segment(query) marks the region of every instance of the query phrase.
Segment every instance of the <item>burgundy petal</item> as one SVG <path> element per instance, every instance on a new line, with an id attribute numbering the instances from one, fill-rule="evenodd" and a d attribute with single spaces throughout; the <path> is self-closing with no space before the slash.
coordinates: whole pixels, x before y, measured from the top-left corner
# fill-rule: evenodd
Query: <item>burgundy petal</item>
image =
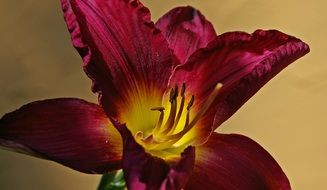
<path id="1" fill-rule="evenodd" d="M 116 121 L 112 122 L 120 132 L 123 138 L 123 169 L 128 189 L 146 190 L 150 189 L 171 190 L 178 190 L 182 189 L 185 185 L 188 179 L 191 175 L 193 170 L 195 159 L 195 147 L 187 147 L 181 155 L 181 159 L 171 166 L 162 159 L 151 155 L 145 152 L 144 148 L 135 141 L 133 135 L 128 129 L 125 124 L 121 124 Z"/>
<path id="2" fill-rule="evenodd" d="M 190 93 L 195 95 L 195 107 L 199 107 L 207 98 L 217 83 L 223 83 L 223 87 L 210 110 L 206 114 L 200 123 L 202 127 L 211 127 L 214 118 L 213 129 L 216 128 L 234 113 L 252 96 L 266 83 L 288 65 L 297 59 L 309 52 L 309 48 L 307 44 L 298 39 L 275 30 L 256 30 L 253 34 L 249 34 L 242 32 L 232 32 L 223 34 L 219 36 L 204 49 L 197 51 L 186 64 L 177 67 L 170 82 L 171 87 L 176 84 L 186 83 L 187 89 Z"/>
<path id="3" fill-rule="evenodd" d="M 217 36 L 213 26 L 210 22 L 206 20 L 204 16 L 197 10 L 192 7 L 188 6 L 186 7 L 178 7 L 173 9 L 160 18 L 156 23 L 156 27 L 162 31 L 166 38 L 169 44 L 169 47 L 174 50 L 175 55 L 178 57 L 181 63 L 185 63 L 188 58 L 197 50 L 200 48 L 206 47 L 207 44 Z"/>
<path id="4" fill-rule="evenodd" d="M 196 158 L 196 162 L 194 172 L 185 189 L 188 190 L 194 189 L 201 190 L 264 190 L 290 190 L 291 188 L 288 180 L 284 173 L 278 164 L 268 152 L 257 143 L 247 137 L 234 134 L 229 134 L 231 135 L 213 133 L 208 142 L 200 147 L 197 147 Z"/>
<path id="5" fill-rule="evenodd" d="M 93 80 L 93 92 L 100 92 L 100 97 L 106 112 L 113 116 L 117 114 L 118 109 L 121 104 L 129 100 L 141 91 L 158 91 L 163 92 L 167 85 L 168 79 L 171 74 L 173 60 L 171 52 L 165 39 L 158 29 L 154 28 L 154 23 L 150 21 L 150 11 L 137 0 L 61 0 L 66 22 L 72 38 L 73 44 L 82 56 L 84 61 L 84 68 L 89 77 Z"/>
<path id="6" fill-rule="evenodd" d="M 39 101 L 28 104 L 13 112 L 7 114 L 0 119 L 0 146 L 16 151 L 55 161 L 76 170 L 87 173 L 105 173 L 112 170 L 121 168 L 122 144 L 120 134 L 112 125 L 104 113 L 101 107 L 95 104 L 78 99 L 66 98 L 54 99 Z"/>

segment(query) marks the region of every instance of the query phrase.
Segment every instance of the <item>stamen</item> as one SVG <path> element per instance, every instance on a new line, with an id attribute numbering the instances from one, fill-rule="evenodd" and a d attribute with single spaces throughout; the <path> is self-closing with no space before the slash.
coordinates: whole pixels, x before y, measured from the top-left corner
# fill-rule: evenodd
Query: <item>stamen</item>
<path id="1" fill-rule="evenodd" d="M 205 102 L 201 106 L 197 113 L 194 116 L 192 120 L 190 120 L 191 109 L 194 104 L 195 100 L 194 94 L 192 95 L 186 107 L 186 112 L 187 110 L 184 126 L 178 128 L 178 132 L 176 129 L 183 114 L 186 99 L 185 94 L 186 88 L 184 82 L 179 93 L 177 85 L 171 89 L 169 99 L 171 109 L 167 120 L 163 126 L 164 114 L 165 107 L 154 107 L 150 109 L 153 111 L 160 111 L 160 116 L 156 125 L 152 132 L 145 138 L 143 132 L 140 131 L 135 134 L 135 138 L 145 146 L 149 150 L 162 150 L 170 148 L 174 146 L 181 146 L 177 144 L 183 136 L 190 131 L 207 111 L 214 102 L 219 92 L 222 87 L 222 83 L 218 83 Z M 177 115 L 176 115 L 178 103 L 178 99 L 180 102 Z M 177 99 L 179 94 L 181 98 Z"/>
<path id="2" fill-rule="evenodd" d="M 181 101 L 178 113 L 177 114 L 174 124 L 170 131 L 167 133 L 169 134 L 173 133 L 177 126 L 182 115 L 184 107 L 185 101 L 185 96 L 183 95 L 181 99 Z"/>
<path id="3" fill-rule="evenodd" d="M 178 133 L 173 135 L 167 136 L 166 137 L 164 140 L 171 140 L 175 142 L 175 143 L 187 132 L 183 133 L 180 132 Z M 187 110 L 186 120 L 184 125 L 183 129 L 185 129 L 189 126 L 190 112 L 190 110 Z M 181 131 L 183 132 L 185 130 Z"/>
<path id="4" fill-rule="evenodd" d="M 158 146 L 155 147 L 157 148 L 161 148 L 163 149 L 171 146 L 180 140 L 180 138 L 185 134 L 181 134 L 179 135 L 171 135 L 167 136 L 162 140 L 166 143 L 163 143 Z M 186 119 L 183 129 L 187 128 L 187 127 L 189 124 L 190 113 L 190 109 L 188 109 L 187 112 Z M 193 102 L 194 100 L 194 96 L 192 96 L 191 101 L 189 102 Z M 190 107 L 191 107 L 193 103 L 192 103 L 188 105 L 190 105 Z"/>
<path id="5" fill-rule="evenodd" d="M 154 131 L 153 129 L 153 133 L 157 133 L 160 129 L 164 118 L 164 112 L 165 108 L 163 107 L 155 107 L 150 109 L 153 111 L 160 111 L 160 114 L 159 119 L 156 125 Z"/>
<path id="6" fill-rule="evenodd" d="M 177 107 L 177 101 L 178 89 L 177 85 L 171 90 L 170 97 L 171 107 L 170 114 L 166 123 L 164 126 L 164 131 L 162 133 L 163 135 L 168 133 L 172 128 L 174 125 L 176 115 Z"/>
<path id="7" fill-rule="evenodd" d="M 211 106 L 218 94 L 223 85 L 220 83 L 218 83 L 213 91 L 209 96 L 207 100 L 204 104 L 203 106 L 195 116 L 191 122 L 180 132 L 178 133 L 167 137 L 167 139 L 179 139 L 183 136 L 189 131 L 192 129 L 192 128 L 196 123 L 203 115 L 209 108 Z M 190 100 L 189 106 L 190 105 L 192 106 L 193 104 L 194 98 Z M 190 104 L 191 102 L 193 103 L 191 104 Z"/>
<path id="8" fill-rule="evenodd" d="M 173 145 L 178 142 L 185 133 L 182 134 L 178 133 L 175 135 L 166 136 L 163 140 L 162 138 L 162 143 L 155 145 L 157 146 L 152 146 L 152 148 L 157 149 L 163 149 L 171 147 Z M 189 124 L 190 112 L 188 109 L 187 113 L 186 120 L 184 127 L 184 130 Z"/>
<path id="9" fill-rule="evenodd" d="M 181 100 L 179 110 L 177 114 L 176 118 L 174 122 L 174 124 L 171 129 L 167 132 L 167 135 L 171 134 L 172 133 L 173 133 L 176 128 L 178 124 L 180 119 L 183 112 L 185 101 L 185 95 L 184 95 L 186 88 L 185 83 L 183 83 L 182 86 L 180 94 L 181 98 Z M 178 90 L 174 91 L 178 94 Z M 176 89 L 178 88 L 176 85 Z"/>

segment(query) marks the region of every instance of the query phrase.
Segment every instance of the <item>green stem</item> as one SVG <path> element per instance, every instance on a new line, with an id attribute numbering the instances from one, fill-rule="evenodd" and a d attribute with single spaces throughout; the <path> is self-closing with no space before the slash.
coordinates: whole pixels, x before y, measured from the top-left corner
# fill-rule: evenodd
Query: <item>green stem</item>
<path id="1" fill-rule="evenodd" d="M 104 174 L 101 179 L 100 183 L 97 190 L 125 190 L 126 188 L 125 184 L 124 175 L 122 170 L 116 170 L 118 171 L 111 172 L 107 174 Z"/>

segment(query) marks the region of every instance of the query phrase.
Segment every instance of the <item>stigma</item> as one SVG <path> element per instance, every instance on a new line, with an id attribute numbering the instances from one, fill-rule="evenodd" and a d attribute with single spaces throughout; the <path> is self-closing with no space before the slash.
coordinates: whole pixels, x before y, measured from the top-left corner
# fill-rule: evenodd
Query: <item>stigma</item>
<path id="1" fill-rule="evenodd" d="M 156 124 L 153 128 L 151 132 L 145 136 L 143 132 L 139 131 L 135 134 L 135 138 L 137 142 L 143 146 L 146 150 L 153 151 L 159 151 L 161 150 L 178 148 L 178 142 L 188 133 L 196 126 L 201 118 L 208 110 L 213 103 L 222 87 L 221 83 L 217 84 L 208 97 L 201 105 L 197 105 L 200 109 L 193 109 L 196 99 L 195 95 L 190 95 L 186 96 L 186 86 L 184 82 L 180 88 L 176 85 L 170 90 L 169 99 L 169 104 L 165 107 L 162 106 L 149 108 L 153 111 L 156 111 L 160 113 L 158 120 Z M 169 113 L 167 116 L 165 112 L 169 108 Z"/>

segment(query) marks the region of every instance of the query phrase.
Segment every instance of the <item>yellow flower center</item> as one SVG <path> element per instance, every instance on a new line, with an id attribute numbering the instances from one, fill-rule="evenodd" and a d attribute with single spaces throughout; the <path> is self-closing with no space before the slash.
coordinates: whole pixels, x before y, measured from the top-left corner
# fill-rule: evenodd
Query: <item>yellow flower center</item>
<path id="1" fill-rule="evenodd" d="M 146 151 L 154 155 L 164 158 L 171 156 L 175 156 L 180 154 L 187 146 L 191 145 L 196 137 L 196 133 L 191 131 L 197 124 L 199 120 L 205 113 L 213 103 L 218 93 L 223 84 L 219 83 L 212 92 L 209 96 L 207 100 L 201 105 L 201 108 L 194 111 L 193 107 L 195 99 L 194 95 L 186 96 L 185 93 L 186 88 L 184 83 L 182 86 L 180 92 L 177 85 L 170 90 L 169 101 L 163 105 L 167 105 L 164 107 L 155 107 L 151 108 L 151 111 L 159 112 L 160 114 L 157 122 L 150 132 L 145 133 L 142 131 L 136 131 L 135 136 L 136 141 L 144 147 Z M 168 116 L 164 112 L 170 107 Z"/>

